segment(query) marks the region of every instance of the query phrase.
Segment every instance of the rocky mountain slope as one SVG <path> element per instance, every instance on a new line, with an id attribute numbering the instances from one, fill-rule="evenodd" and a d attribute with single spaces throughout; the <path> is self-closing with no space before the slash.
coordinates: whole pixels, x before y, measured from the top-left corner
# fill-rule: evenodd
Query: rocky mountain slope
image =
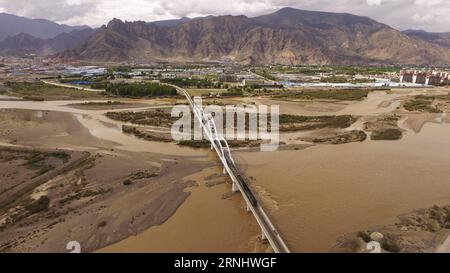
<path id="1" fill-rule="evenodd" d="M 225 16 L 200 18 L 162 24 L 139 22 L 126 22 L 116 19 L 112 20 L 85 43 L 73 50 L 64 53 L 60 57 L 105 61 L 154 61 L 163 60 L 180 61 L 211 61 L 230 60 L 246 64 L 276 63 L 285 64 L 371 64 L 390 63 L 413 64 L 433 64 L 450 63 L 450 50 L 434 43 L 411 37 L 386 25 L 365 17 L 344 14 L 308 11 L 286 8 L 272 14 L 251 18 L 243 16 Z"/>
<path id="2" fill-rule="evenodd" d="M 82 36 L 72 39 L 72 33 L 67 37 L 59 36 L 49 40 L 36 39 L 24 34 L 12 37 L 0 44 L 0 54 L 14 54 L 33 51 L 50 54 L 78 45 L 57 55 L 66 60 L 70 59 L 113 62 L 124 61 L 146 62 L 159 61 L 232 61 L 244 64 L 408 64 L 450 64 L 450 48 L 445 47 L 445 43 L 438 42 L 401 32 L 369 18 L 348 14 L 308 11 L 285 8 L 271 14 L 252 18 L 244 16 L 211 16 L 191 19 L 187 18 L 146 23 L 142 21 L 124 22 L 116 18 L 91 35 Z"/>

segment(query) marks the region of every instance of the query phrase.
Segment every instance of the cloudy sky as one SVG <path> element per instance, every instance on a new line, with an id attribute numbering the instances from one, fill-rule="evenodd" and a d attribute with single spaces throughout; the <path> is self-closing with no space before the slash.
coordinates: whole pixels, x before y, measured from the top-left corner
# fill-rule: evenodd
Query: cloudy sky
<path id="1" fill-rule="evenodd" d="M 226 15 L 224 14 L 255 16 L 268 13 L 287 6 L 303 9 L 337 12 L 346 12 L 370 17 L 401 30 L 410 28 L 423 29 L 430 31 L 450 32 L 450 0 L 444 0 L 125 0 L 16 0 L 0 0 L 0 11 L 33 18 L 43 18 L 66 24 L 77 25 L 85 24 L 97 27 L 107 22 L 114 17 L 129 21 L 140 20 L 149 21 L 178 18 L 185 16 L 192 17 L 211 15 Z"/>

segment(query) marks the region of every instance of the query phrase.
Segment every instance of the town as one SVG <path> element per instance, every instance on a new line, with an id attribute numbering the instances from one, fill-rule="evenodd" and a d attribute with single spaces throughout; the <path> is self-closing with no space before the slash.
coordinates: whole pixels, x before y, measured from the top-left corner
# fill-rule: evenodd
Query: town
<path id="1" fill-rule="evenodd" d="M 178 84 L 191 89 L 197 89 L 203 93 L 209 91 L 209 95 L 232 95 L 240 94 L 244 91 L 259 90 L 291 90 L 309 88 L 315 89 L 332 88 L 353 88 L 357 89 L 372 88 L 414 88 L 440 86 L 450 86 L 449 69 L 445 68 L 410 70 L 409 68 L 392 66 L 372 68 L 328 66 L 282 66 L 278 65 L 254 66 L 227 65 L 210 63 L 190 64 L 158 64 L 136 65 L 123 63 L 106 65 L 96 64 L 82 65 L 66 64 L 50 59 L 40 57 L 18 58 L 3 57 L 0 61 L 0 78 L 2 83 L 13 82 L 35 82 L 44 81 L 62 84 L 67 87 L 83 89 L 105 90 L 108 84 L 146 82 Z"/>

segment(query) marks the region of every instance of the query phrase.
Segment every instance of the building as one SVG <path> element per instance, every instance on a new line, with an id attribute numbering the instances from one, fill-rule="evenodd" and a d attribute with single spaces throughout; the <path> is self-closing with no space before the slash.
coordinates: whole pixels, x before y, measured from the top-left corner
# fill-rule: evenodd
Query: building
<path id="1" fill-rule="evenodd" d="M 227 82 L 231 83 L 238 82 L 238 77 L 236 75 L 232 74 L 222 74 L 221 76 L 220 74 L 219 80 L 223 82 Z"/>
<path id="2" fill-rule="evenodd" d="M 436 86 L 449 84 L 450 80 L 449 73 L 445 72 L 433 71 L 401 71 L 400 82 L 403 83 L 409 83 Z"/>

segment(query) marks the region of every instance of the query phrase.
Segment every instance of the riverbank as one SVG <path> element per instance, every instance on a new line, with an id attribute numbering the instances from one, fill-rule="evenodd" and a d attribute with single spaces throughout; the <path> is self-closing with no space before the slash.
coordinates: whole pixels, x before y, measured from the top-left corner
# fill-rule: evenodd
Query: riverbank
<path id="1" fill-rule="evenodd" d="M 66 243 L 74 240 L 80 242 L 84 252 L 90 252 L 117 242 L 142 232 L 153 226 L 162 224 L 172 216 L 191 194 L 185 189 L 197 185 L 192 181 L 184 178 L 209 166 L 212 163 L 198 158 L 188 158 L 181 156 L 160 155 L 142 151 L 138 153 L 124 150 L 116 150 L 117 143 L 95 137 L 78 120 L 73 114 L 61 112 L 1 109 L 0 114 L 0 141 L 9 145 L 1 150 L 20 149 L 26 154 L 13 156 L 5 154 L 0 160 L 1 164 L 11 166 L 2 170 L 1 176 L 8 177 L 11 183 L 1 183 L 5 190 L 14 186 L 13 182 L 25 185 L 21 181 L 30 176 L 36 177 L 39 183 L 31 181 L 16 195 L 2 193 L 2 198 L 8 196 L 18 200 L 10 209 L 0 211 L 0 220 L 2 232 L 0 236 L 0 252 L 66 252 Z M 63 170 L 59 168 L 52 156 L 67 155 L 76 160 L 84 151 L 90 151 L 85 156 Z M 41 205 L 31 213 L 26 208 L 35 203 Z M 49 147 L 55 145 L 71 150 L 54 150 Z M 49 153 L 43 153 L 41 149 L 48 149 Z M 29 166 L 30 170 L 26 171 L 20 170 Z M 54 168 L 57 173 L 50 175 Z M 48 171 L 50 176 L 44 176 Z"/>
<path id="2" fill-rule="evenodd" d="M 331 249 L 332 252 L 368 252 L 367 244 L 372 241 L 377 241 L 381 244 L 382 252 L 401 253 L 425 253 L 444 252 L 448 251 L 448 240 L 450 233 L 450 206 L 433 206 L 432 208 L 422 209 L 414 211 L 410 213 L 398 216 L 398 220 L 395 224 L 379 227 L 374 227 L 344 236 L 338 240 L 338 244 Z"/>

